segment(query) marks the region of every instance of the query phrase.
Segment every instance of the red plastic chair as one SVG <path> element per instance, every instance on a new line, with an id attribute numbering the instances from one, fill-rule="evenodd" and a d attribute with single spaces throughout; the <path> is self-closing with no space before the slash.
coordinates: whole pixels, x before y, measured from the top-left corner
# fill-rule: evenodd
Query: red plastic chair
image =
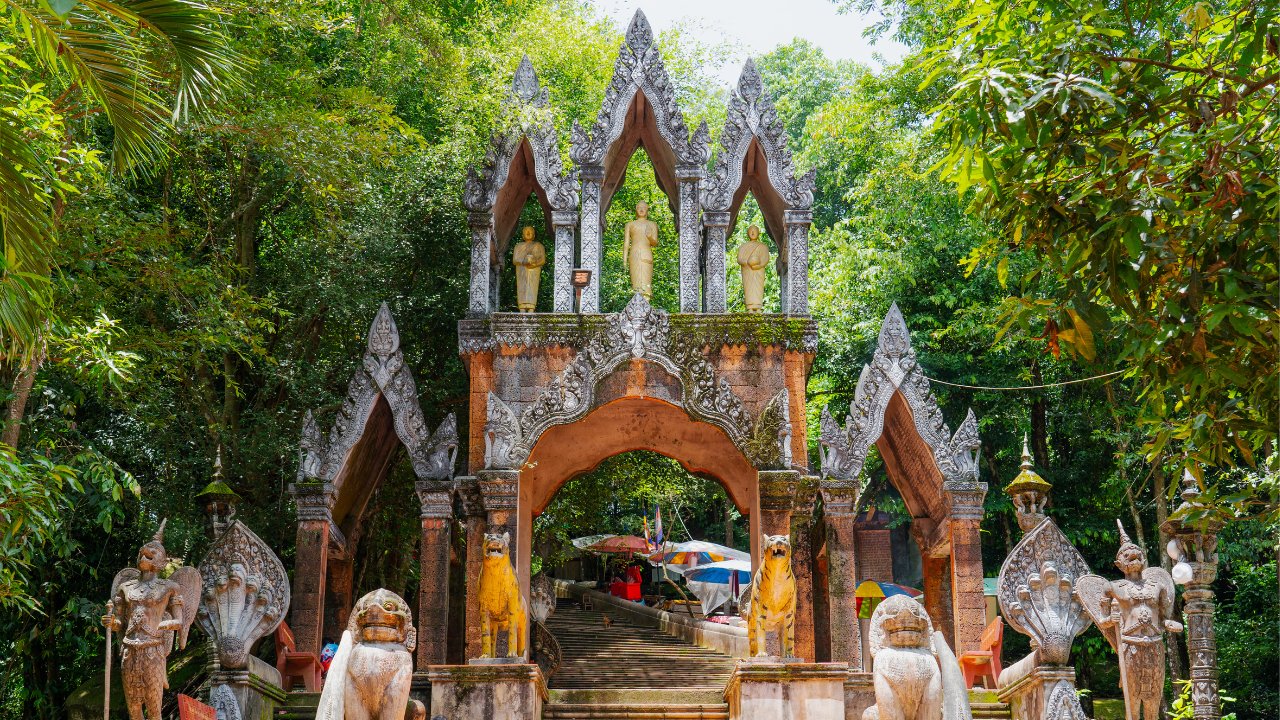
<path id="1" fill-rule="evenodd" d="M 296 650 L 296 642 L 292 632 L 287 623 L 282 622 L 275 632 L 275 637 L 277 660 L 277 669 L 280 674 L 283 689 L 287 691 L 291 690 L 295 681 L 301 681 L 306 692 L 320 692 L 322 684 L 322 665 L 317 655 L 309 652 L 300 652 Z"/>
<path id="2" fill-rule="evenodd" d="M 1001 656 L 1004 624 L 1001 618 L 997 616 L 986 628 L 981 636 L 980 650 L 964 652 L 959 658 L 967 687 L 975 687 L 978 680 L 989 678 L 988 688 L 994 689 L 1001 670 Z"/>

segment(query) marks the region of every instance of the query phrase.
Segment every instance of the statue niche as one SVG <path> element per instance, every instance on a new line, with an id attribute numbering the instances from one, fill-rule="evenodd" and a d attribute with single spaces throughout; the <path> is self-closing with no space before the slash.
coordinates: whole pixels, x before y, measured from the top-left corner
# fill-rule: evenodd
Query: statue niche
<path id="1" fill-rule="evenodd" d="M 522 231 L 522 241 L 513 247 L 513 263 L 515 270 L 518 310 L 523 313 L 535 312 L 540 284 L 541 269 L 546 263 L 546 255 L 544 245 L 536 240 L 534 228 L 526 225 Z"/>
<path id="2" fill-rule="evenodd" d="M 643 296 L 647 300 L 651 300 L 654 258 L 652 249 L 658 245 L 657 224 L 648 218 L 648 204 L 642 201 L 636 205 L 636 218 L 624 226 L 623 256 L 629 270 L 632 292 Z"/>

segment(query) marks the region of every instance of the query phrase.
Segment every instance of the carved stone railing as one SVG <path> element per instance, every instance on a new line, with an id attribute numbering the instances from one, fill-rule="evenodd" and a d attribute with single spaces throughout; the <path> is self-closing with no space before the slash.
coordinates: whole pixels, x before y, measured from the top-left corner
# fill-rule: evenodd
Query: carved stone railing
<path id="1" fill-rule="evenodd" d="M 533 627 L 533 659 L 540 668 L 545 678 L 549 678 L 557 671 L 562 662 L 562 650 L 556 638 L 544 624 L 535 620 L 530 620 Z"/>

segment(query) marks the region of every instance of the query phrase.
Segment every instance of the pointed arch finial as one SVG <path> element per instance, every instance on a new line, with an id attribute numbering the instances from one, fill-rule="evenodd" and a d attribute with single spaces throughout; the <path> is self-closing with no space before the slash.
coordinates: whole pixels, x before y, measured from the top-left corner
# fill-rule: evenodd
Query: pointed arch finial
<path id="1" fill-rule="evenodd" d="M 626 34 L 626 43 L 635 50 L 641 50 L 653 44 L 654 38 L 652 29 L 642 9 L 637 9 L 630 22 Z"/>
<path id="2" fill-rule="evenodd" d="M 906 354 L 911 348 L 910 335 L 902 313 L 894 301 L 885 317 L 879 335 L 878 348 L 891 358 L 899 358 Z"/>
<path id="3" fill-rule="evenodd" d="M 758 99 L 763 91 L 763 80 L 752 59 L 748 58 L 744 64 L 738 80 L 738 91 L 745 100 L 754 101 Z"/>
<path id="4" fill-rule="evenodd" d="M 398 331 L 388 305 L 383 301 L 371 325 L 368 340 L 368 351 L 381 358 L 385 358 L 395 353 L 399 348 L 399 340 Z"/>
<path id="5" fill-rule="evenodd" d="M 539 81 L 535 70 L 529 57 L 526 53 L 520 61 L 512 81 L 512 91 L 522 102 L 531 102 L 539 92 Z"/>

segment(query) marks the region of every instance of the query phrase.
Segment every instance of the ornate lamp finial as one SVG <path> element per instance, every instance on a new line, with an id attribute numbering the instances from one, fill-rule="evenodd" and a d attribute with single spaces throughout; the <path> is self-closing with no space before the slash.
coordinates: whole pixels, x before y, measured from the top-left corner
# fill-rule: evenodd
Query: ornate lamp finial
<path id="1" fill-rule="evenodd" d="M 221 444 L 216 449 L 212 480 L 194 498 L 209 520 L 209 532 L 214 539 L 220 536 L 235 516 L 236 505 L 242 498 L 224 481 L 223 465 L 221 457 Z"/>
<path id="2" fill-rule="evenodd" d="M 1021 471 L 1004 489 L 1015 505 L 1019 525 L 1023 532 L 1028 532 L 1045 519 L 1044 509 L 1048 502 L 1051 485 L 1035 471 L 1032 456 L 1029 448 L 1028 437 L 1024 434 L 1021 466 Z"/>

